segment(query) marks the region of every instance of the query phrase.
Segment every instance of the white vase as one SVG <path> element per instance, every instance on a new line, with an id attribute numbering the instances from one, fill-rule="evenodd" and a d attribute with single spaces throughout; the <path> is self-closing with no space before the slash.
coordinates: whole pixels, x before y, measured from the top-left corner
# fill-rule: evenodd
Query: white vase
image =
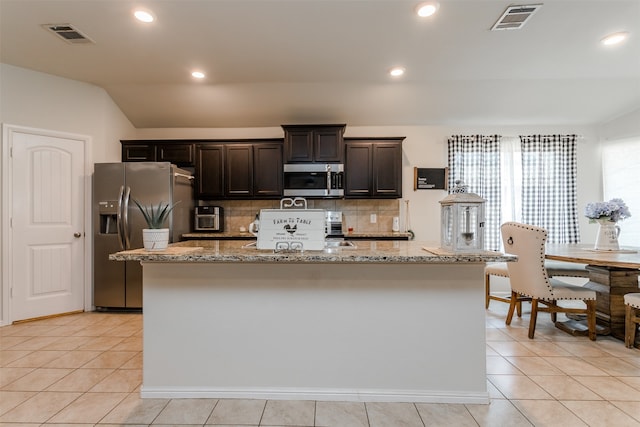
<path id="1" fill-rule="evenodd" d="M 605 251 L 619 250 L 619 246 L 618 239 L 620 232 L 620 227 L 614 222 L 606 220 L 598 220 L 599 228 L 597 237 L 595 245 L 595 249 Z"/>
<path id="2" fill-rule="evenodd" d="M 154 251 L 160 251 L 166 249 L 168 245 L 169 237 L 169 228 L 164 228 L 162 229 L 143 229 L 143 242 L 145 250 Z"/>

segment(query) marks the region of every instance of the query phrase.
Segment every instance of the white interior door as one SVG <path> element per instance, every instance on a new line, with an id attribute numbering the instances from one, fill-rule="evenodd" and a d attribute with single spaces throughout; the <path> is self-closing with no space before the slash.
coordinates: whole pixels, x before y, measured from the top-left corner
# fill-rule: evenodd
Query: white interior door
<path id="1" fill-rule="evenodd" d="M 83 208 L 85 195 L 84 165 L 85 141 L 40 133 L 24 131 L 13 131 L 10 138 L 12 195 L 11 212 L 11 275 L 9 283 L 11 321 L 27 319 L 81 310 L 84 308 L 84 251 L 85 237 Z"/>

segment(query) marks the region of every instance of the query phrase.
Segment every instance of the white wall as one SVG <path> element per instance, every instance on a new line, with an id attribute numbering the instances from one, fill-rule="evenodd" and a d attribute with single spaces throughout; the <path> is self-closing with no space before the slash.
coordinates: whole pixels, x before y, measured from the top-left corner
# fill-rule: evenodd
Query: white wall
<path id="1" fill-rule="evenodd" d="M 88 166 L 89 171 L 93 170 L 93 163 L 100 162 L 120 161 L 120 139 L 129 138 L 135 136 L 135 129 L 109 96 L 102 88 L 89 84 L 50 75 L 5 64 L 0 64 L 0 123 L 90 136 L 92 146 L 87 150 L 92 156 Z M 85 228 L 87 232 L 86 249 L 91 254 L 91 225 L 87 224 Z M 6 320 L 2 308 L 7 306 L 0 292 L 0 325 Z M 0 254 L 3 269 L 6 264 L 6 254 Z M 0 201 L 2 198 L 2 185 L 0 181 Z M 87 210 L 90 209 L 90 201 L 87 201 Z M 0 158 L 0 168 L 5 159 Z M 3 232 L 0 228 L 0 240 Z M 91 180 L 87 176 L 87 184 Z"/>
<path id="2" fill-rule="evenodd" d="M 640 107 L 638 109 L 618 117 L 601 125 L 599 129 L 600 137 L 603 142 L 623 139 L 627 138 L 640 136 Z"/>
<path id="3" fill-rule="evenodd" d="M 94 162 L 120 161 L 120 140 L 134 136 L 135 129 L 109 96 L 102 88 L 89 84 L 0 63 L 0 123 L 17 125 L 91 136 Z"/>
<path id="4" fill-rule="evenodd" d="M 416 233 L 416 239 L 428 241 L 439 241 L 440 207 L 438 202 L 446 196 L 445 190 L 413 190 L 414 167 L 427 168 L 439 168 L 447 166 L 447 138 L 453 134 L 497 134 L 508 136 L 535 134 L 577 134 L 582 136 L 578 144 L 578 206 L 580 213 L 587 202 L 601 199 L 602 187 L 598 138 L 595 126 L 528 126 L 524 127 L 508 126 L 489 126 L 467 127 L 443 126 L 376 126 L 356 127 L 347 125 L 345 137 L 367 137 L 406 136 L 403 146 L 403 201 L 400 208 L 405 206 L 404 201 L 409 200 L 410 227 Z M 282 127 L 271 128 L 179 129 L 139 129 L 136 136 L 141 139 L 200 138 L 255 138 L 283 137 Z M 595 227 L 589 225 L 586 218 L 580 218 L 581 241 L 589 243 L 595 241 Z"/>

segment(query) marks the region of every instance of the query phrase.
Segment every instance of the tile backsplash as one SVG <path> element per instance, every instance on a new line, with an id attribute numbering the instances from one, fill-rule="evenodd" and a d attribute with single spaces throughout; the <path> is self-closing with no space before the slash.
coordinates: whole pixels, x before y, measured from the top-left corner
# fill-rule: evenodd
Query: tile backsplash
<path id="1" fill-rule="evenodd" d="M 346 235 L 349 228 L 353 228 L 353 233 L 392 232 L 393 217 L 399 216 L 400 210 L 400 199 L 370 199 L 366 200 L 330 199 L 307 199 L 307 207 L 311 209 L 323 209 L 343 212 L 343 230 Z M 227 200 L 223 201 L 201 201 L 199 205 L 212 205 L 224 207 L 224 232 L 240 232 L 241 227 L 247 228 L 261 209 L 276 209 L 280 207 L 280 200 Z M 376 223 L 371 223 L 372 213 L 376 215 Z"/>

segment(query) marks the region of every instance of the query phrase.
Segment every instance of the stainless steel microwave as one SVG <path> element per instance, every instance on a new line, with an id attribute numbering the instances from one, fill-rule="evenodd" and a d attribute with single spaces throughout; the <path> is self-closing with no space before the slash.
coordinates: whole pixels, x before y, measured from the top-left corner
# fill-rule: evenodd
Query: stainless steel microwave
<path id="1" fill-rule="evenodd" d="M 344 164 L 329 164 L 309 163 L 307 164 L 284 164 L 284 187 L 283 196 L 320 197 L 344 197 Z"/>

